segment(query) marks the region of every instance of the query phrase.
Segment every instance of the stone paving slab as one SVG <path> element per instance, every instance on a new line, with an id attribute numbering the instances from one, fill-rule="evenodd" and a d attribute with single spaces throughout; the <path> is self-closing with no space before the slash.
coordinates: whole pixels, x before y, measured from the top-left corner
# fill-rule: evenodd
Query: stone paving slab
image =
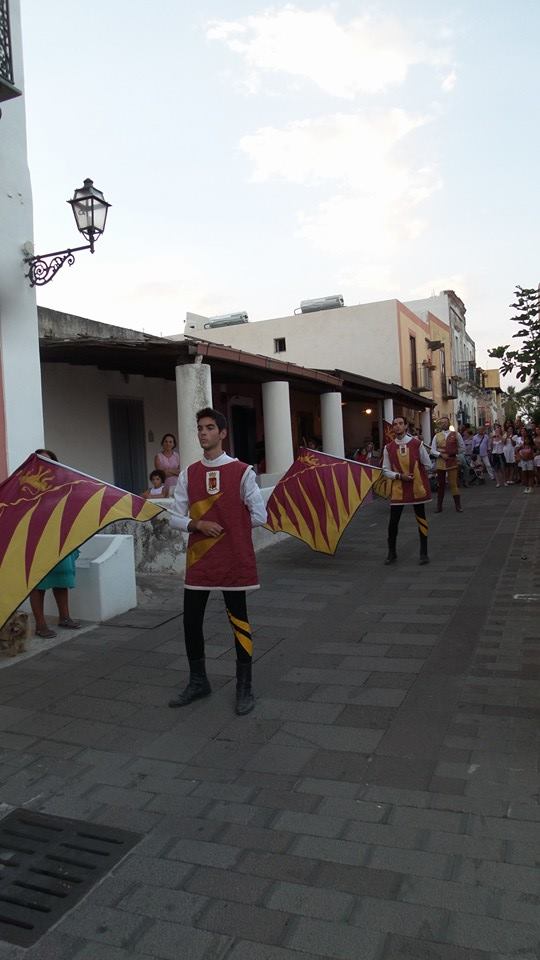
<path id="1" fill-rule="evenodd" d="M 0 960 L 179 960 L 321 960 L 531 960 L 540 956 L 540 820 L 538 755 L 540 704 L 540 631 L 537 605 L 513 599 L 520 594 L 540 592 L 538 496 L 523 498 L 518 488 L 465 490 L 463 515 L 429 513 L 431 565 L 418 568 L 416 534 L 411 524 L 401 524 L 398 564 L 384 568 L 387 507 L 378 502 L 358 512 L 333 559 L 316 555 L 295 541 L 285 541 L 258 556 L 263 589 L 249 599 L 256 649 L 256 711 L 247 718 L 234 717 L 234 653 L 220 597 L 210 599 L 207 618 L 208 660 L 214 695 L 182 711 L 170 711 L 165 704 L 182 680 L 181 593 L 174 577 L 154 591 L 147 577 L 142 608 L 0 671 L 0 816 L 16 805 L 141 832 L 141 843 L 83 902 L 27 952 L 0 942 Z"/>

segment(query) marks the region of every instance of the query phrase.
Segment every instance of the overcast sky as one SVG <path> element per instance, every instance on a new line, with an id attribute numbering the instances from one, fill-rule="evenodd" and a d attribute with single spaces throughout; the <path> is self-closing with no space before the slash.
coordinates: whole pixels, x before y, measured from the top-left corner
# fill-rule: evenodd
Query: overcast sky
<path id="1" fill-rule="evenodd" d="M 515 330 L 508 321 L 514 285 L 533 286 L 540 280 L 538 257 L 540 126 L 538 122 L 540 4 L 535 0 L 463 0 L 453 5 L 438 0 L 349 0 L 270 5 L 256 0 L 91 0 L 22 0 L 29 159 L 33 190 L 36 252 L 44 252 L 79 243 L 67 198 L 90 176 L 112 204 L 106 231 L 93 256 L 83 253 L 37 294 L 39 303 L 97 320 L 165 335 L 182 332 L 186 310 L 214 315 L 245 309 L 252 320 L 292 313 L 302 299 L 341 293 L 349 304 L 396 297 L 406 301 L 451 287 L 466 303 L 468 330 L 477 343 L 477 362 L 487 364 L 487 347 L 508 341 Z"/>

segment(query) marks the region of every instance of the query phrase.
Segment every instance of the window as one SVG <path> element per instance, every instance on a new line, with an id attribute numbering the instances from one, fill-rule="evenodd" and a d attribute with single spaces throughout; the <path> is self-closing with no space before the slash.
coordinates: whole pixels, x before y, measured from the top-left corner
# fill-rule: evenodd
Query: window
<path id="1" fill-rule="evenodd" d="M 276 353 L 285 352 L 286 350 L 286 338 L 274 338 L 274 352 Z"/>
<path id="2" fill-rule="evenodd" d="M 416 339 L 414 335 L 409 335 L 410 356 L 411 374 L 411 387 L 414 391 L 418 386 L 417 358 L 416 347 Z"/>
<path id="3" fill-rule="evenodd" d="M 440 364 L 441 376 L 445 381 L 446 377 L 446 371 L 445 352 L 444 347 L 440 352 Z"/>

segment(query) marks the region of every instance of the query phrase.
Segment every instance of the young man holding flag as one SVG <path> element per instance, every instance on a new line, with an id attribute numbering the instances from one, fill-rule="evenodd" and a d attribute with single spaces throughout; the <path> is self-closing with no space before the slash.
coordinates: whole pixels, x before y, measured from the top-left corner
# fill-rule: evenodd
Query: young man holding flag
<path id="1" fill-rule="evenodd" d="M 390 499 L 391 503 L 388 533 L 388 554 L 384 564 L 394 563 L 397 559 L 396 546 L 399 523 L 404 506 L 409 505 L 413 507 L 418 527 L 420 542 L 420 566 L 429 563 L 427 548 L 428 525 L 425 514 L 425 503 L 431 500 L 431 495 L 428 474 L 431 464 L 429 455 L 422 441 L 408 433 L 406 421 L 400 416 L 395 416 L 392 425 L 394 439 L 385 445 L 383 456 L 383 474 L 392 481 Z"/>
<path id="2" fill-rule="evenodd" d="M 222 590 L 228 617 L 234 633 L 237 661 L 236 714 L 245 715 L 255 707 L 252 686 L 252 642 L 250 625 L 247 616 L 246 593 L 259 587 L 251 530 L 255 526 L 263 525 L 267 518 L 266 509 L 252 467 L 225 454 L 222 443 L 227 435 L 227 421 L 222 414 L 210 408 L 204 408 L 197 413 L 198 439 L 203 451 L 203 458 L 181 472 L 174 494 L 175 506 L 171 525 L 189 534 L 187 551 L 184 599 L 184 630 L 186 650 L 191 676 L 185 689 L 169 702 L 170 707 L 181 707 L 212 693 L 206 673 L 203 628 L 205 610 L 210 590 Z"/>

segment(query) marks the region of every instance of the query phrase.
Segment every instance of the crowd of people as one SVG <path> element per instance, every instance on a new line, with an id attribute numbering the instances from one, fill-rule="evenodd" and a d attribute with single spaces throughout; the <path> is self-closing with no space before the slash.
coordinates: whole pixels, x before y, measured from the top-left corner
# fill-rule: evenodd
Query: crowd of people
<path id="1" fill-rule="evenodd" d="M 471 470 L 474 476 L 484 479 L 485 475 L 499 487 L 521 484 L 524 493 L 531 493 L 533 486 L 540 486 L 540 424 L 526 423 L 519 418 L 515 421 L 507 419 L 502 426 L 498 421 L 491 426 L 480 426 L 474 432 L 469 423 L 459 428 L 464 448 L 461 459 L 463 484 L 467 486 Z"/>
<path id="2" fill-rule="evenodd" d="M 497 488 L 514 485 L 521 485 L 524 493 L 531 493 L 533 486 L 540 486 L 540 424 L 524 421 L 518 418 L 514 421 L 507 419 L 502 426 L 499 422 L 474 428 L 469 423 L 459 426 L 456 432 L 456 454 L 458 467 L 455 479 L 458 486 L 467 487 L 478 482 L 483 483 L 487 479 L 494 481 Z M 382 465 L 382 451 L 375 448 L 373 442 L 367 440 L 351 454 L 351 459 L 377 466 Z M 437 451 L 433 440 L 428 449 L 433 460 L 432 469 L 433 489 L 437 485 L 435 481 Z M 407 423 L 407 434 L 424 442 L 422 432 L 412 423 Z M 453 430 L 446 418 L 442 417 L 435 424 L 435 432 Z M 453 496 L 458 495 L 454 483 Z"/>

